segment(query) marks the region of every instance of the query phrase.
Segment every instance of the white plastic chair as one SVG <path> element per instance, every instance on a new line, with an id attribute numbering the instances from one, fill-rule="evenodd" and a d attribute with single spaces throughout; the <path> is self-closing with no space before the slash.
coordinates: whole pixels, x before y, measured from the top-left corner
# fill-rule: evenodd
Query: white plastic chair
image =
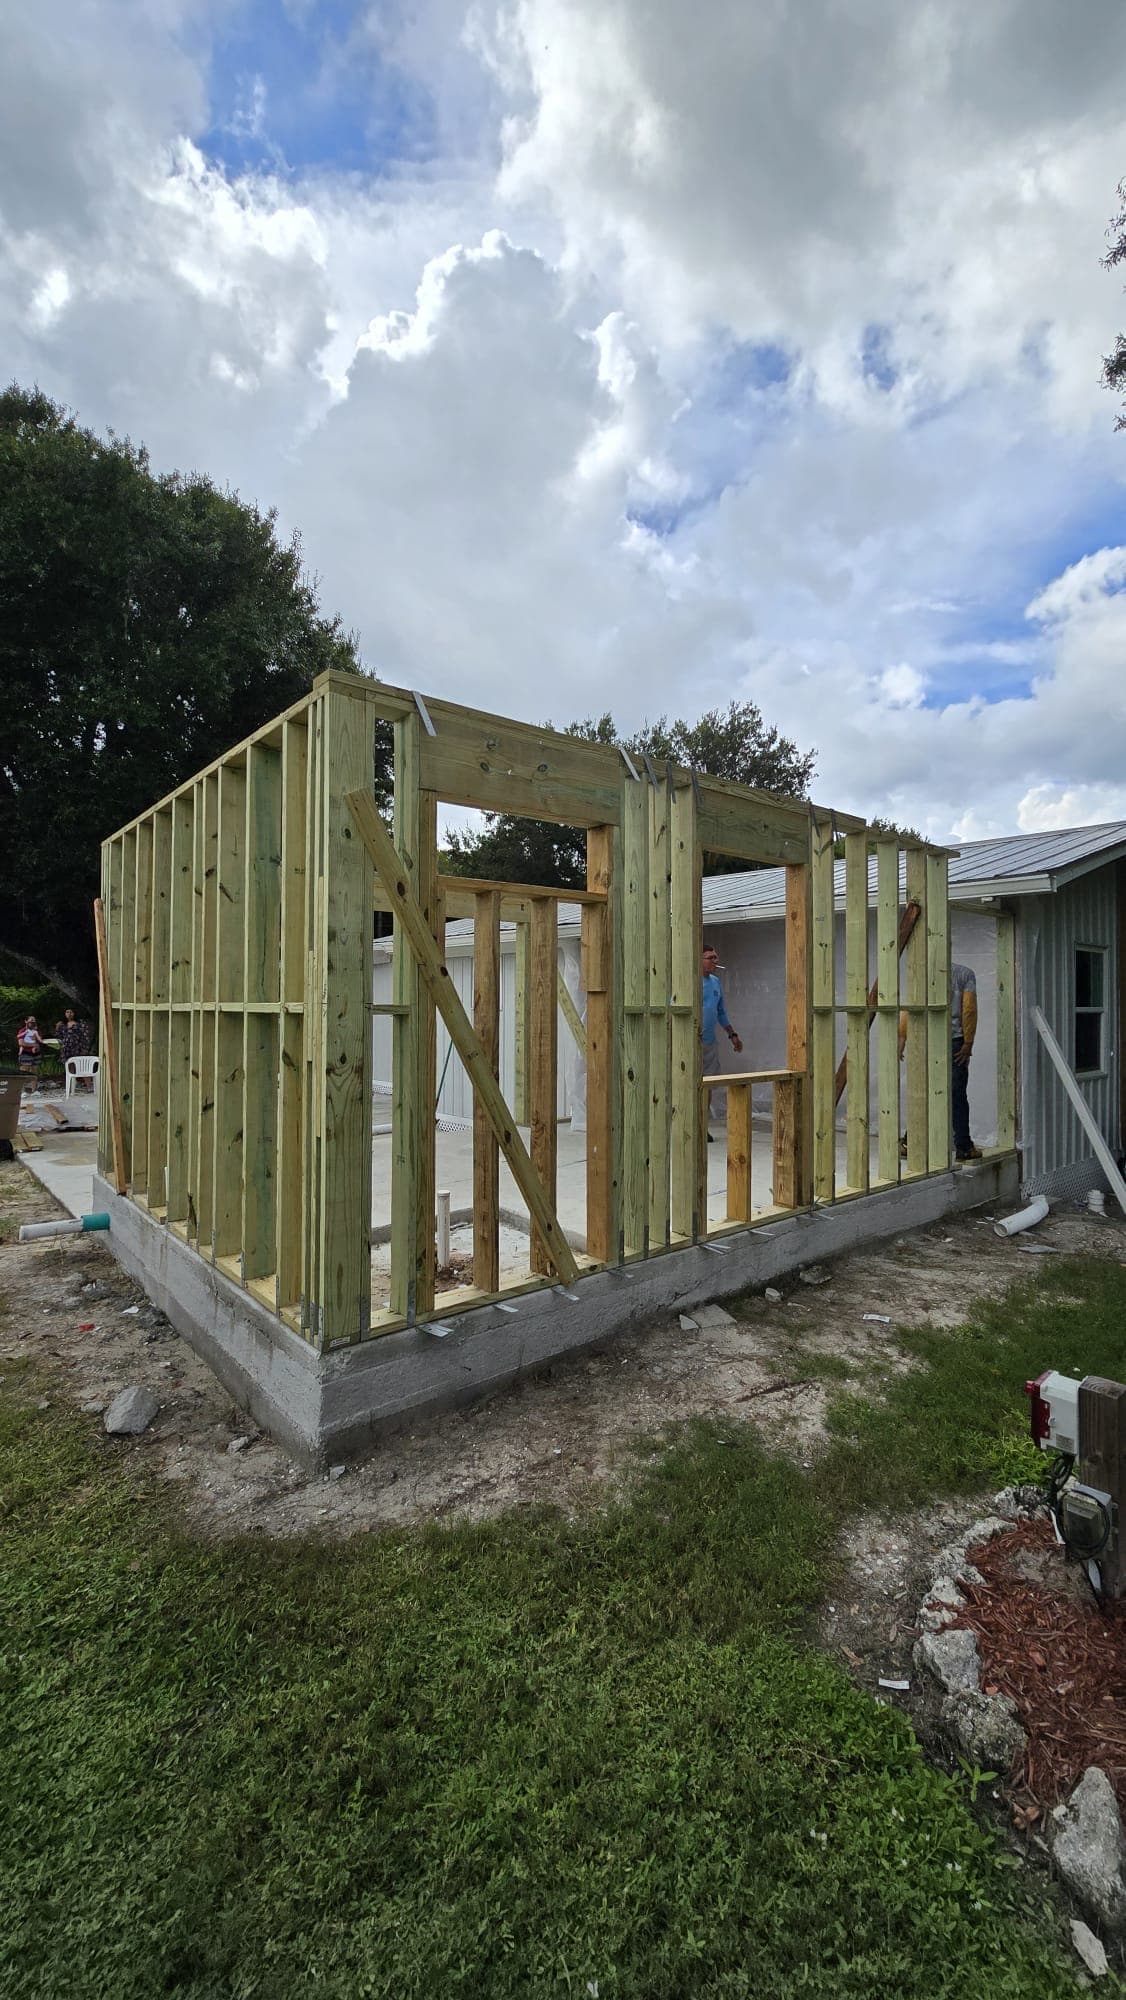
<path id="1" fill-rule="evenodd" d="M 99 1057 L 86 1055 L 67 1058 L 65 1062 L 66 1079 L 65 1093 L 68 1097 L 75 1092 L 77 1079 L 94 1078 L 99 1072 Z"/>

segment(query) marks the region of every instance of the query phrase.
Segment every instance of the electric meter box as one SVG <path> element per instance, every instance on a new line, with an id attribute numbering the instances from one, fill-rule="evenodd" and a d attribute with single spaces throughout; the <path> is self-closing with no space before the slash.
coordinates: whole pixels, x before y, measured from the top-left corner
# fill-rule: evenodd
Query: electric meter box
<path id="1" fill-rule="evenodd" d="M 1050 1369 L 1025 1385 L 1025 1393 L 1030 1397 L 1030 1421 L 1032 1438 L 1046 1451 L 1054 1451 L 1074 1457 L 1079 1453 L 1079 1395 L 1081 1380 Z"/>

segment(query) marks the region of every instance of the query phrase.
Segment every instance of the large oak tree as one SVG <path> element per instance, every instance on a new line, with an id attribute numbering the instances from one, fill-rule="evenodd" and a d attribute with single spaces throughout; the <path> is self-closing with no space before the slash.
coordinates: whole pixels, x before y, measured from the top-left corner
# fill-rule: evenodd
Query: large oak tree
<path id="1" fill-rule="evenodd" d="M 5 693 L 0 729 L 0 944 L 54 970 L 93 1000 L 92 901 L 99 889 L 101 840 L 307 691 L 322 668 L 356 669 L 354 644 L 336 619 L 323 617 L 302 566 L 299 543 L 279 541 L 273 514 L 264 514 L 200 475 L 154 475 L 144 450 L 121 438 L 99 439 L 41 392 L 13 386 L 0 395 L 0 675 Z"/>

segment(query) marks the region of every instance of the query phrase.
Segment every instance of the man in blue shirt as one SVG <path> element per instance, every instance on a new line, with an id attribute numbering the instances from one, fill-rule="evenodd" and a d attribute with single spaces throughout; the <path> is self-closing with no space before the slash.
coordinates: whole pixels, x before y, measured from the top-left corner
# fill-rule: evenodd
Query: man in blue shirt
<path id="1" fill-rule="evenodd" d="M 742 1053 L 743 1043 L 728 1019 L 718 972 L 718 955 L 714 947 L 705 943 L 702 958 L 701 1065 L 702 1075 L 720 1075 L 724 1073 L 717 1041 L 717 1026 L 725 1030 L 735 1053 Z M 726 1091 L 709 1092 L 709 1107 L 722 1122 L 726 1116 Z M 712 1140 L 710 1130 L 707 1137 Z"/>

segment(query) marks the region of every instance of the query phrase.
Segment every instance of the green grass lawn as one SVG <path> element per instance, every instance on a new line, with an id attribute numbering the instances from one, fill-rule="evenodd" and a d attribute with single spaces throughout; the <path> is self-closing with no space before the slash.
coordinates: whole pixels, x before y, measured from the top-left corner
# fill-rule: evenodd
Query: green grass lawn
<path id="1" fill-rule="evenodd" d="M 178 1530 L 174 1498 L 128 1479 L 83 1419 L 34 1407 L 42 1386 L 7 1369 L 0 1409 L 0 1993 L 63 2000 L 149 1996 L 569 1996 L 872 1996 L 1030 1996 L 1078 1992 L 1045 1891 L 973 1818 L 969 1784 L 928 1767 L 904 1718 L 858 1691 L 803 1635 L 830 1580 L 841 1521 L 863 1506 L 908 1504 L 1024 1471 L 1022 1379 L 1046 1365 L 1126 1373 L 1126 1271 L 1060 1261 L 962 1332 L 903 1336 L 924 1365 L 868 1404 L 837 1390 L 831 1451 L 807 1474 L 762 1449 L 750 1428 L 695 1426 L 640 1472 L 629 1500 L 573 1521 L 520 1510 L 488 1524 L 357 1537 L 350 1542 L 193 1544 Z"/>

